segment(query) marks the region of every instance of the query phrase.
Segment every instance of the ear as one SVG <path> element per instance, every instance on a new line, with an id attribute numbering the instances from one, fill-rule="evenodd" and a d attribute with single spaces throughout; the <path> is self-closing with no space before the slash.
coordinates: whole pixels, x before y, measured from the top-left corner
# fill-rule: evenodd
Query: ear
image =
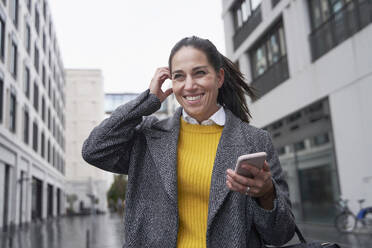
<path id="1" fill-rule="evenodd" d="M 221 88 L 224 82 L 224 69 L 222 68 L 220 68 L 217 74 L 217 80 L 218 80 L 217 82 L 218 88 Z"/>

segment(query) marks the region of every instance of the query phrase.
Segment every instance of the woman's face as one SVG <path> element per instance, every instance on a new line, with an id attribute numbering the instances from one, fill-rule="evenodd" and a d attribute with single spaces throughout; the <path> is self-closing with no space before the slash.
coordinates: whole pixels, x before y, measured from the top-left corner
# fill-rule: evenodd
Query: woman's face
<path id="1" fill-rule="evenodd" d="M 214 69 L 209 63 L 205 53 L 199 50 L 188 46 L 189 47 L 184 47 L 174 54 L 171 63 L 172 73 L 171 77 L 172 81 L 172 88 L 177 100 L 188 114 L 200 122 L 207 119 L 215 113 L 218 109 L 217 103 L 218 89 L 222 86 L 224 77 L 224 72 L 221 68 L 217 74 Z"/>

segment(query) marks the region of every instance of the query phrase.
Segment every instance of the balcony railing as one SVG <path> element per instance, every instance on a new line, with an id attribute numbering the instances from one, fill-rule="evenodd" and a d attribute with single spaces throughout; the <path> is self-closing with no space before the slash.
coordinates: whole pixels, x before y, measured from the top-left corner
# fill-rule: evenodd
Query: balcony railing
<path id="1" fill-rule="evenodd" d="M 247 21 L 245 21 L 241 27 L 237 30 L 233 38 L 234 49 L 236 50 L 261 22 L 262 21 L 261 6 L 260 4 L 252 13 L 249 17 Z"/>
<path id="2" fill-rule="evenodd" d="M 255 92 L 257 96 L 257 99 L 264 95 L 289 78 L 289 72 L 288 67 L 287 56 L 284 56 L 280 58 L 280 59 L 277 63 L 273 64 L 270 68 L 261 75 L 252 81 L 251 86 L 253 86 L 256 91 Z"/>
<path id="3" fill-rule="evenodd" d="M 311 46 L 312 54 L 312 60 L 315 61 L 316 60 L 363 28 L 372 22 L 372 3 L 368 0 L 353 0 L 347 4 L 340 10 L 332 15 L 331 15 L 329 19 L 318 27 L 313 30 L 309 36 Z"/>

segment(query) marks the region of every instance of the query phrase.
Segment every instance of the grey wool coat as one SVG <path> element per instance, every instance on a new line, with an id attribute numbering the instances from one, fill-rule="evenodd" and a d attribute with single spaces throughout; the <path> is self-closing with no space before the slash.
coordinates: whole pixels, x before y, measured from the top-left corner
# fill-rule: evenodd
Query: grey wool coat
<path id="1" fill-rule="evenodd" d="M 135 99 L 117 108 L 112 114 L 93 130 L 83 145 L 82 156 L 89 163 L 104 170 L 116 173 L 128 174 L 128 184 L 125 205 L 125 243 L 123 247 L 176 247 L 179 220 L 178 215 L 177 192 L 177 146 L 182 108 L 178 109 L 174 116 L 168 119 L 159 121 L 154 117 L 147 117 L 160 108 L 161 104 L 158 98 L 147 90 Z M 206 247 L 230 247 L 235 248 L 242 247 L 259 248 L 263 244 L 282 245 L 292 238 L 294 234 L 294 220 L 289 199 L 287 185 L 283 178 L 283 173 L 269 134 L 242 121 L 226 109 L 226 121 L 217 150 L 212 174 L 209 203 L 206 238 Z M 228 168 L 234 169 L 236 161 L 240 155 L 264 151 L 268 154 L 267 160 L 270 166 L 276 194 L 273 210 L 266 210 L 260 207 L 254 198 L 230 190 L 226 187 L 226 172 Z"/>

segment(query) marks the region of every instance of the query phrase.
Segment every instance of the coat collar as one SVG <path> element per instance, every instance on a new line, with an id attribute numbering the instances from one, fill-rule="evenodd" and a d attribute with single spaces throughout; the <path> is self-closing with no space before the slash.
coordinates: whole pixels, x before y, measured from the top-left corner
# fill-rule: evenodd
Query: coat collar
<path id="1" fill-rule="evenodd" d="M 242 125 L 246 125 L 229 110 L 225 108 L 226 120 L 218 146 L 212 174 L 209 202 L 208 215 L 208 229 L 209 229 L 214 217 L 223 203 L 230 190 L 226 187 L 226 171 L 229 167 L 234 170 L 237 158 L 241 155 L 249 153 L 251 148 L 250 141 L 246 138 L 242 129 Z M 181 106 L 176 111 L 172 118 L 160 121 L 154 124 L 151 130 L 147 130 L 145 134 L 151 154 L 157 167 L 166 191 L 172 203 L 177 207 L 177 149 L 180 124 L 180 119 L 182 112 Z"/>

